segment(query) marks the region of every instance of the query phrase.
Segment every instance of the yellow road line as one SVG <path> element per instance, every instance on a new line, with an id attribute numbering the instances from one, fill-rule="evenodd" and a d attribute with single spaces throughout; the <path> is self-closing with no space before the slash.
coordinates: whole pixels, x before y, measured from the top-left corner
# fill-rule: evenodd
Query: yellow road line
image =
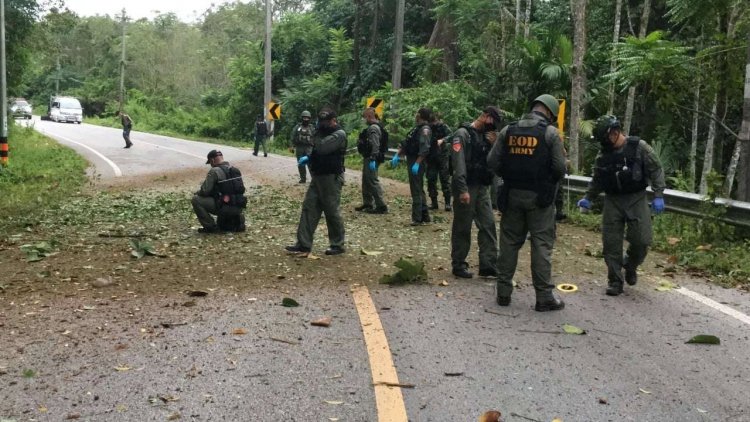
<path id="1" fill-rule="evenodd" d="M 379 422 L 408 422 L 403 396 L 400 388 L 386 385 L 387 384 L 395 385 L 399 383 L 396 369 L 394 365 L 386 336 L 374 304 L 368 290 L 365 286 L 354 286 L 351 291 L 359 317 L 368 353 L 376 401 Z"/>

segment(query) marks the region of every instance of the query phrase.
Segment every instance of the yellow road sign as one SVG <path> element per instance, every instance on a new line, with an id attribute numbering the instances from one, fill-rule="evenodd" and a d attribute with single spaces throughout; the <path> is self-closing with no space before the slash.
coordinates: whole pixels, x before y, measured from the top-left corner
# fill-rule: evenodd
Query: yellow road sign
<path id="1" fill-rule="evenodd" d="M 268 112 L 267 119 L 270 120 L 276 120 L 280 119 L 281 115 L 281 105 L 273 102 L 274 101 L 272 101 L 268 103 Z"/>
<path id="2" fill-rule="evenodd" d="M 373 97 L 369 97 L 366 101 L 366 107 L 370 108 L 374 108 L 378 119 L 381 119 L 383 115 L 384 101 L 383 99 Z"/>
<path id="3" fill-rule="evenodd" d="M 558 125 L 558 129 L 561 134 L 561 136 L 564 132 L 565 110 L 566 112 L 566 103 L 565 99 L 558 99 L 559 103 L 559 110 L 557 120 Z"/>

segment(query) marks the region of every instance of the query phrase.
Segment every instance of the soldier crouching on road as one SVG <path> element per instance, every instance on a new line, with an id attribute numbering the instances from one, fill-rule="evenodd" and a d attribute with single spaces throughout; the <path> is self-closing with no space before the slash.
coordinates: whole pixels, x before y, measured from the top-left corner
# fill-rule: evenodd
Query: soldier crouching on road
<path id="1" fill-rule="evenodd" d="M 493 174 L 489 169 L 487 163 L 487 156 L 496 140 L 496 125 L 502 125 L 502 120 L 498 108 L 490 106 L 486 108 L 474 122 L 462 124 L 448 139 L 451 144 L 451 159 L 453 174 L 454 211 L 451 236 L 452 275 L 462 278 L 472 278 L 473 274 L 469 272 L 466 260 L 471 246 L 471 232 L 472 224 L 476 225 L 478 231 L 477 236 L 479 252 L 479 276 L 497 277 L 496 263 L 497 259 L 497 237 L 490 196 Z"/>
<path id="2" fill-rule="evenodd" d="M 210 164 L 211 168 L 200 188 L 194 195 L 192 199 L 192 204 L 194 211 L 202 226 L 198 231 L 202 233 L 216 233 L 222 231 L 229 231 L 240 232 L 245 231 L 245 218 L 243 212 L 248 200 L 244 197 L 245 190 L 240 170 L 230 165 L 229 161 L 224 161 L 222 152 L 214 149 L 208 153 L 206 164 Z M 217 216 L 218 223 L 214 221 L 212 214 Z"/>
<path id="3" fill-rule="evenodd" d="M 602 232 L 603 254 L 608 271 L 608 287 L 605 294 L 612 296 L 620 295 L 623 291 L 623 267 L 625 271 L 624 281 L 631 286 L 637 283 L 637 268 L 644 260 L 652 240 L 652 224 L 646 194 L 646 188 L 650 183 L 654 193 L 652 208 L 656 215 L 664 211 L 663 193 L 665 188 L 664 174 L 661 163 L 651 147 L 643 140 L 635 136 L 626 136 L 622 131 L 621 124 L 615 116 L 601 116 L 595 124 L 593 138 L 601 144 L 601 150 L 596 159 L 592 179 L 585 197 L 576 204 L 585 211 L 591 208 L 591 200 L 595 199 L 601 192 L 605 192 L 602 220 Z M 624 232 L 629 245 L 624 258 L 622 253 Z"/>
<path id="4" fill-rule="evenodd" d="M 300 219 L 297 231 L 297 239 L 296 243 L 285 248 L 289 252 L 306 254 L 311 251 L 314 233 L 320 220 L 321 214 L 325 214 L 330 247 L 325 251 L 325 255 L 336 255 L 344 253 L 345 230 L 340 210 L 341 191 L 344 183 L 344 162 L 347 146 L 347 135 L 338 124 L 336 114 L 333 110 L 323 108 L 318 115 L 318 126 L 315 132 L 313 149 L 311 155 L 301 157 L 298 161 L 298 165 L 310 164 L 311 180 L 303 202 Z"/>
<path id="5" fill-rule="evenodd" d="M 538 96 L 532 103 L 531 112 L 502 129 L 488 157 L 488 165 L 504 182 L 498 198 L 498 208 L 502 213 L 499 244 L 498 273 L 496 292 L 496 300 L 499 306 L 509 306 L 513 289 L 512 281 L 516 270 L 519 250 L 524 244 L 529 232 L 531 240 L 531 266 L 532 280 L 536 295 L 535 310 L 541 312 L 564 309 L 564 302 L 553 295 L 554 286 L 551 282 L 551 257 L 555 239 L 555 208 L 553 204 L 558 184 L 565 172 L 565 159 L 558 131 L 552 124 L 559 111 L 558 101 L 549 94 Z"/>

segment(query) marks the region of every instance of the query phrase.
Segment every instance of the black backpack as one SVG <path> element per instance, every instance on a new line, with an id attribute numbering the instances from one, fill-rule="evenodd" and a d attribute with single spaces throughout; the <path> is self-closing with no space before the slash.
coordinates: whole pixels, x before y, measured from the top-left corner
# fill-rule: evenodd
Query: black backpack
<path id="1" fill-rule="evenodd" d="M 218 182 L 218 189 L 219 201 L 221 206 L 229 205 L 243 208 L 247 205 L 247 200 L 244 195 L 245 189 L 243 179 L 240 171 L 238 168 L 231 166 L 220 166 L 225 175 L 225 179 Z"/>

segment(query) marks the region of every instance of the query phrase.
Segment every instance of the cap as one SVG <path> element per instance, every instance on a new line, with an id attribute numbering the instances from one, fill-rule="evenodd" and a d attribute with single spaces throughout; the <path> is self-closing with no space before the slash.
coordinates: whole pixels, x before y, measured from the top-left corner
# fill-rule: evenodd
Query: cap
<path id="1" fill-rule="evenodd" d="M 335 111 L 328 109 L 324 109 L 319 112 L 318 117 L 319 120 L 330 120 L 337 117 Z"/>
<path id="2" fill-rule="evenodd" d="M 207 158 L 207 160 L 205 164 L 209 164 L 211 159 L 212 159 L 218 156 L 223 156 L 222 152 L 218 150 L 212 150 L 208 153 Z"/>

